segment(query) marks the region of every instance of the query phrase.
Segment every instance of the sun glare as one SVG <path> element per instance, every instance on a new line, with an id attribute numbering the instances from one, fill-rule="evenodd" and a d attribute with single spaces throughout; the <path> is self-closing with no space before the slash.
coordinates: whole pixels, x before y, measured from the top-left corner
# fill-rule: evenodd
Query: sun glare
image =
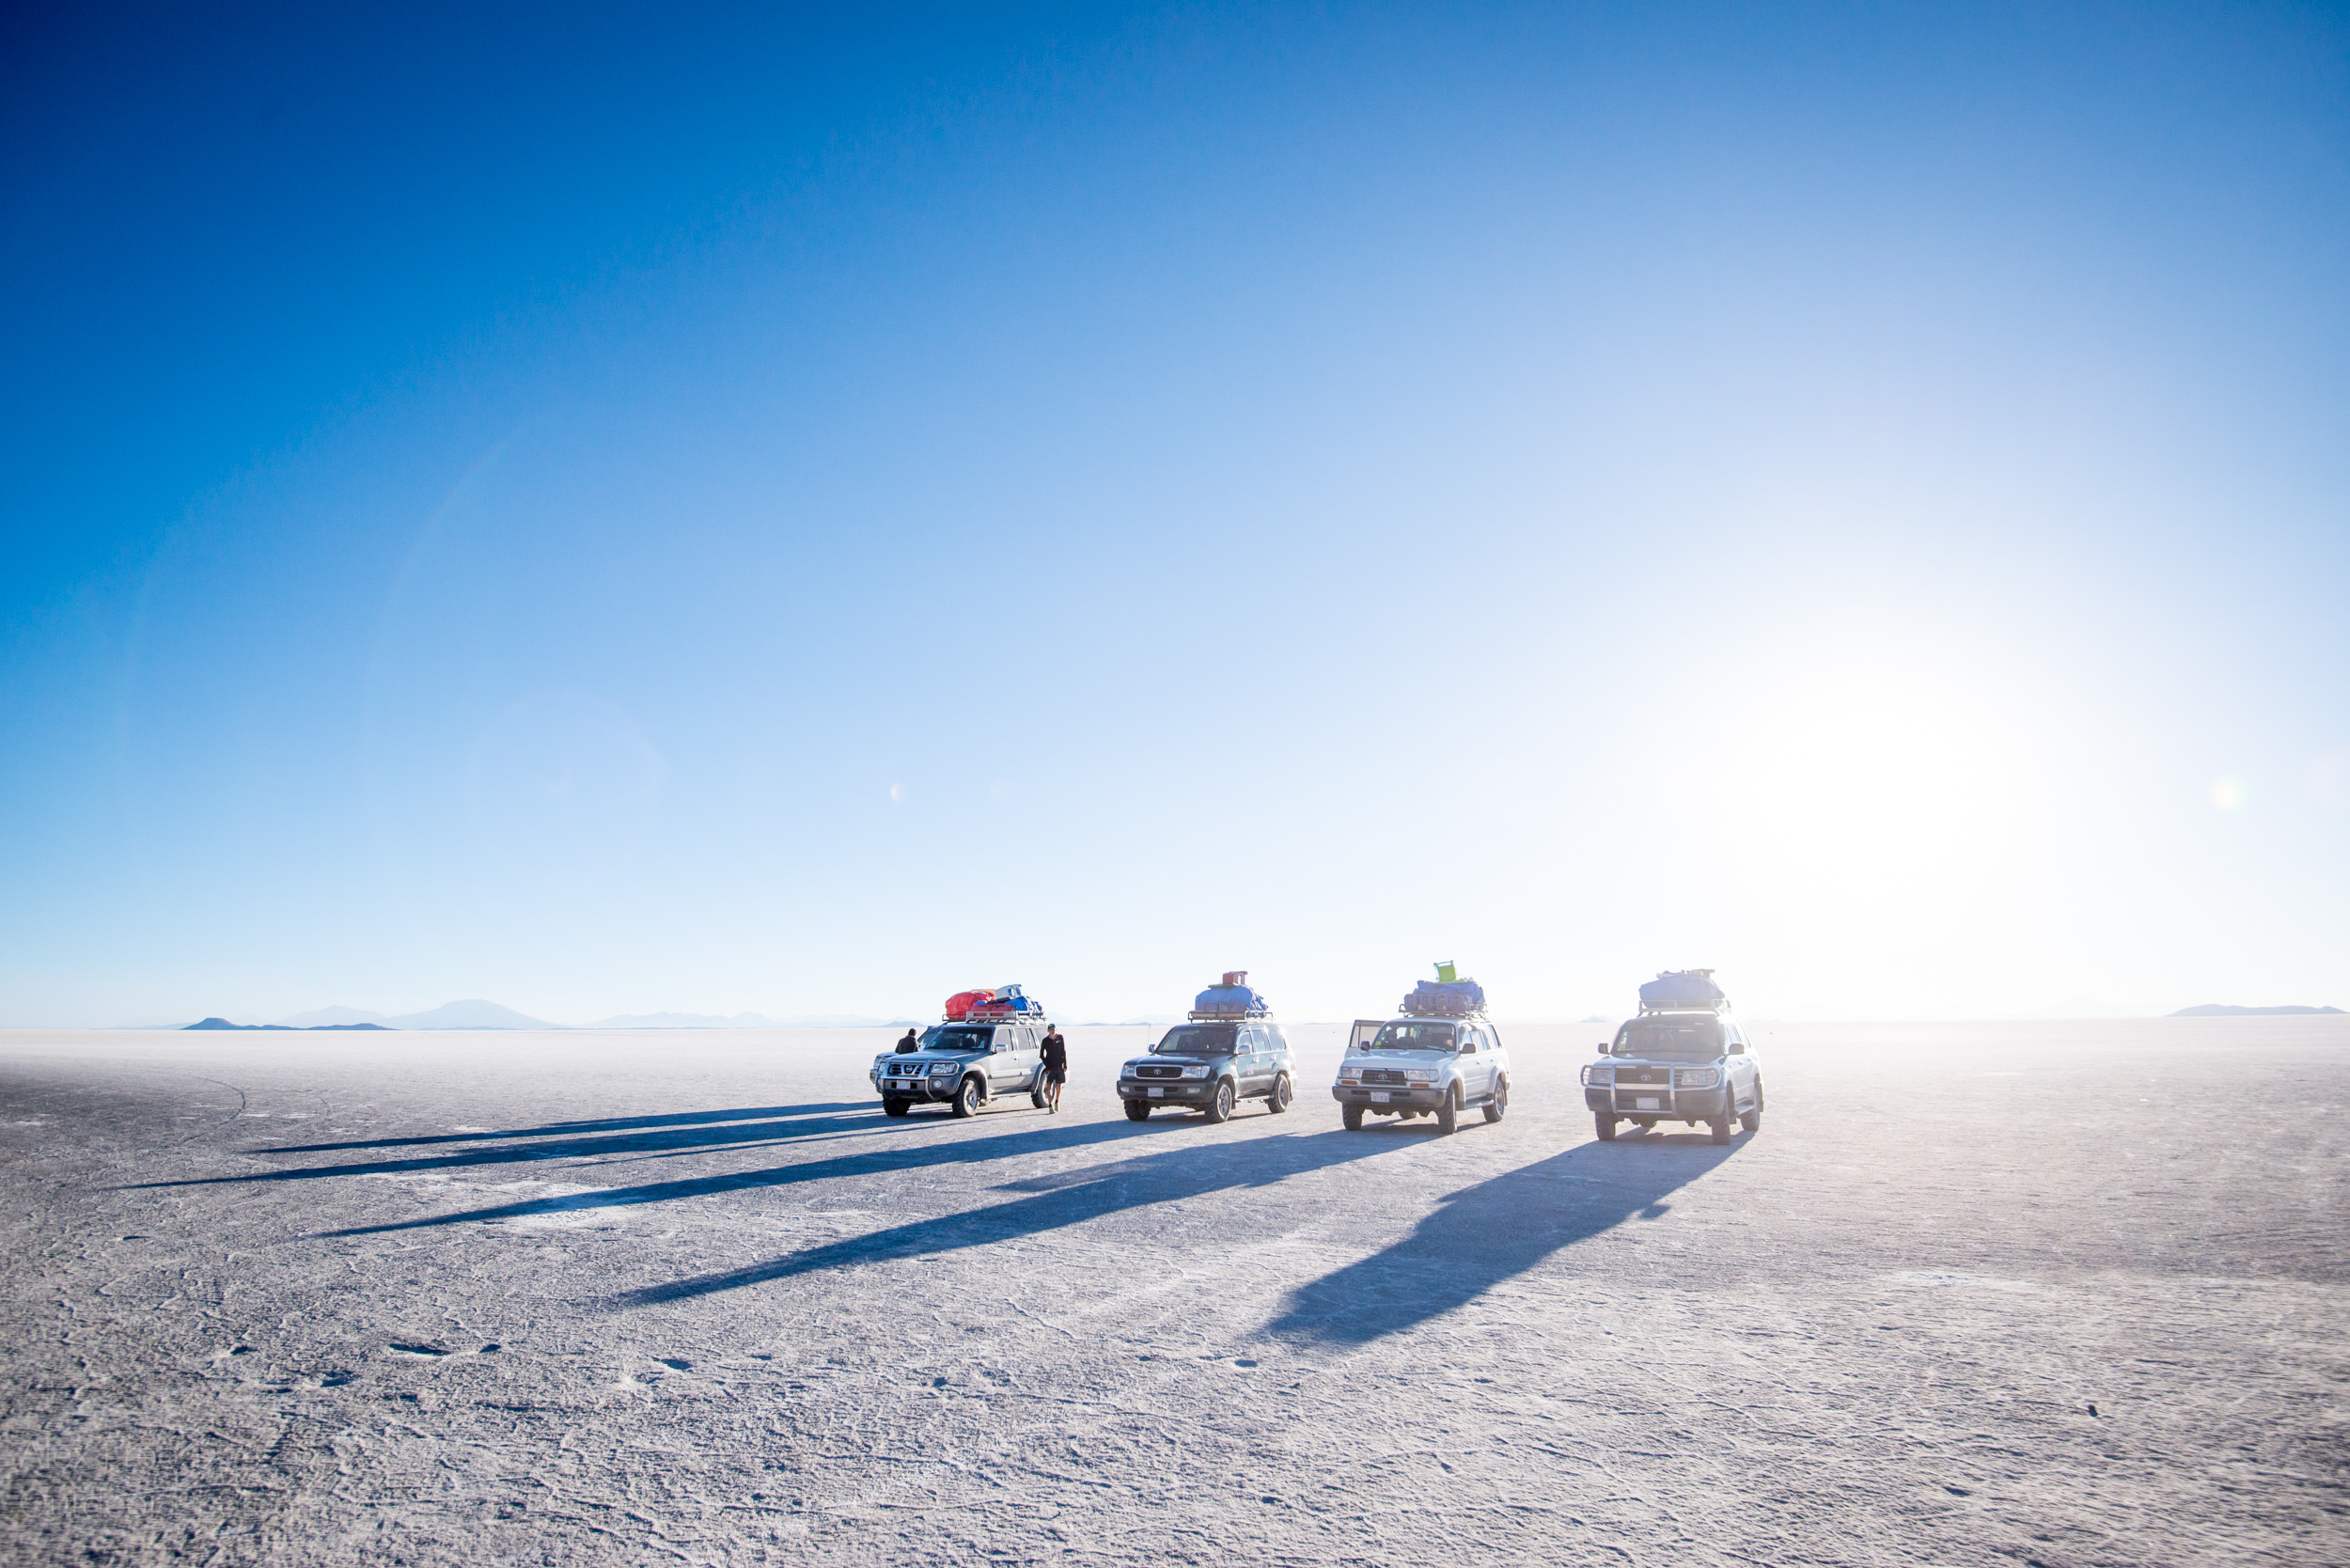
<path id="1" fill-rule="evenodd" d="M 1984 693 L 1941 676 L 1889 666 L 1858 669 L 1847 666 L 1774 683 L 1749 706 L 1719 776 L 1717 818 L 1749 882 L 1770 888 L 1792 915 L 1826 930 L 1896 915 L 1905 925 L 1982 917 L 2021 854 L 2019 816 L 2028 773 L 2028 752 L 2013 720 Z"/>

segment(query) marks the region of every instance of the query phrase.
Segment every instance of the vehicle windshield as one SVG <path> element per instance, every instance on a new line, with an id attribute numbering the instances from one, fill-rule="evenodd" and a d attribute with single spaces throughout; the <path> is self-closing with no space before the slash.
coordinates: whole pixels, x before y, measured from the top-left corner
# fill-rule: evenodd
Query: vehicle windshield
<path id="1" fill-rule="evenodd" d="M 1189 1024 L 1175 1027 L 1152 1049 L 1157 1054 L 1214 1055 L 1232 1054 L 1236 1047 L 1238 1026 L 1231 1024 Z"/>
<path id="2" fill-rule="evenodd" d="M 1713 1015 L 1684 1017 L 1664 1016 L 1638 1018 L 1625 1024 L 1618 1035 L 1611 1054 L 1639 1058 L 1687 1058 L 1709 1060 L 1722 1054 L 1726 1037 L 1722 1020 Z"/>
<path id="3" fill-rule="evenodd" d="M 931 1028 L 922 1035 L 920 1044 L 922 1049 L 952 1052 L 985 1052 L 991 1050 L 993 1027 L 938 1026 Z"/>
<path id="4" fill-rule="evenodd" d="M 1399 1020 L 1386 1024 L 1365 1050 L 1409 1050 L 1451 1051 L 1456 1048 L 1456 1025 L 1446 1022 Z"/>

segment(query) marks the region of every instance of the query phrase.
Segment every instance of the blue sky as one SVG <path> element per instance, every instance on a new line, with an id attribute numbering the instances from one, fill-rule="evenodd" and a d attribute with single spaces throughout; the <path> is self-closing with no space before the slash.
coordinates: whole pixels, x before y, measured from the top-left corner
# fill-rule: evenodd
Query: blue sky
<path id="1" fill-rule="evenodd" d="M 2339 7 L 1329 7 L 758 11 L 499 8 L 365 17 L 55 8 L 11 14 L 4 70 L 8 358 L 0 541 L 0 1024 L 55 1025 L 488 997 L 562 1022 L 634 1011 L 917 1012 L 964 985 L 1021 980 L 1071 1017 L 1166 1013 L 1220 968 L 1246 965 L 1293 1017 L 1377 1011 L 1435 959 L 1457 959 L 1515 1017 L 1620 1011 L 1658 967 L 1715 964 L 1750 1011 L 1918 1016 L 2349 998 L 2350 34 Z"/>

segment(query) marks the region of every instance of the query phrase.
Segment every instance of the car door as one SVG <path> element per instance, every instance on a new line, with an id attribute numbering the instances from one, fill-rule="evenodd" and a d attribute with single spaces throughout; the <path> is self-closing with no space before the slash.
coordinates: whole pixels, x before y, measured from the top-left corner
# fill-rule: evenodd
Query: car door
<path id="1" fill-rule="evenodd" d="M 1269 1025 L 1264 1027 L 1268 1047 L 1267 1069 L 1267 1088 L 1284 1073 L 1292 1074 L 1292 1089 L 1294 1085 L 1291 1049 L 1285 1036 L 1277 1025 Z"/>
<path id="2" fill-rule="evenodd" d="M 1463 1025 L 1459 1031 L 1459 1042 L 1456 1059 L 1463 1097 L 1473 1101 L 1484 1092 L 1484 1064 L 1487 1058 L 1481 1047 L 1479 1029 L 1474 1025 Z"/>
<path id="3" fill-rule="evenodd" d="M 1263 1029 L 1260 1026 L 1250 1025 L 1243 1027 L 1239 1036 L 1235 1075 L 1238 1090 L 1244 1096 L 1263 1093 L 1265 1075 L 1266 1045 Z"/>
<path id="4" fill-rule="evenodd" d="M 1731 1042 L 1741 1048 L 1740 1053 L 1727 1057 L 1727 1068 L 1734 1091 L 1733 1105 L 1751 1105 L 1754 1098 L 1754 1085 L 1758 1073 L 1752 1055 L 1752 1046 L 1739 1025 L 1732 1023 L 1730 1027 Z"/>
<path id="5" fill-rule="evenodd" d="M 996 1025 L 993 1030 L 992 1048 L 985 1066 L 992 1096 L 1027 1088 L 1033 1075 L 1032 1052 L 1023 1051 L 1024 1037 L 1030 1033 L 1024 1025 Z"/>
<path id="6" fill-rule="evenodd" d="M 1371 1019 L 1357 1019 L 1352 1022 L 1349 1033 L 1346 1054 L 1350 1056 L 1358 1054 L 1374 1039 L 1383 1026 L 1385 1020 Z"/>

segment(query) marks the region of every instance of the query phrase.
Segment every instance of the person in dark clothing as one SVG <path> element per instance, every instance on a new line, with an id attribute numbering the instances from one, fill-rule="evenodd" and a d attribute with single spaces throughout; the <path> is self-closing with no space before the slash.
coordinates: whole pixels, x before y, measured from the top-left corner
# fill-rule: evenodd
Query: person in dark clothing
<path id="1" fill-rule="evenodd" d="M 1040 1050 L 1044 1072 L 1048 1112 L 1057 1114 L 1067 1070 L 1067 1054 L 1065 1042 L 1056 1026 L 1052 1026 L 1042 1040 Z"/>
<path id="2" fill-rule="evenodd" d="M 919 1045 L 917 1029 L 910 1027 L 904 1037 L 898 1042 L 895 1048 L 896 1054 L 908 1054 L 916 1051 Z"/>

